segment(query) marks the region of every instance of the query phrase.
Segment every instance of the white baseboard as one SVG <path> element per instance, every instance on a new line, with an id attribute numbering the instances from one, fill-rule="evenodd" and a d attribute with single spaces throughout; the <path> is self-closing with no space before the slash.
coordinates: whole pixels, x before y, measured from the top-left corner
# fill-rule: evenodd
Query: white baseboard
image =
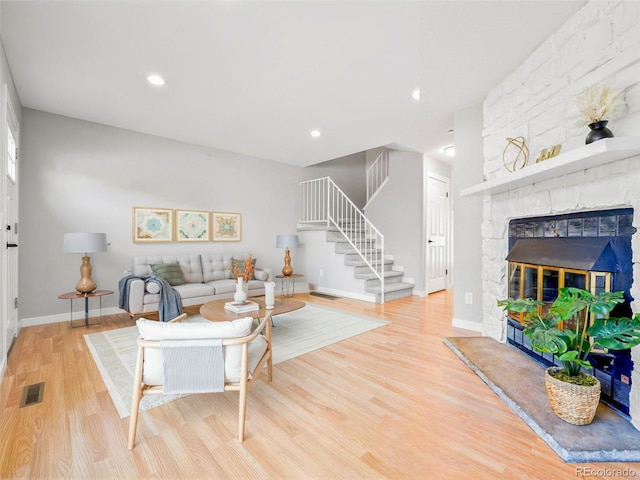
<path id="1" fill-rule="evenodd" d="M 375 303 L 375 295 L 358 294 L 353 292 L 337 290 L 324 287 L 317 287 L 314 291 L 320 293 L 341 297 L 351 298 L 370 302 Z"/>
<path id="2" fill-rule="evenodd" d="M 484 331 L 483 324 L 481 323 L 471 321 L 457 318 L 454 317 L 452 320 L 452 326 L 458 328 L 474 331 L 481 333 L 484 335 Z"/>
<path id="3" fill-rule="evenodd" d="M 71 318 L 70 313 L 65 313 L 63 314 L 59 314 L 36 317 L 24 318 L 19 320 L 19 326 L 20 328 L 32 326 L 43 325 L 53 323 L 70 322 Z M 122 314 L 124 311 L 117 307 L 102 308 L 102 315 Z M 73 317 L 74 325 L 84 319 L 84 311 L 73 311 Z M 100 316 L 100 309 L 89 310 L 89 317 L 91 318 Z"/>

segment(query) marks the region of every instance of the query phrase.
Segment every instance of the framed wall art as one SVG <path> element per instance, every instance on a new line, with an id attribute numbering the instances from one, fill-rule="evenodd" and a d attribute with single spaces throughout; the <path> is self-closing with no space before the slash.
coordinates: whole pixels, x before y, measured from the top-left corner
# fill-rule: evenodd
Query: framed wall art
<path id="1" fill-rule="evenodd" d="M 140 207 L 133 207 L 133 242 L 169 242 L 173 241 L 173 210 L 169 209 Z"/>
<path id="2" fill-rule="evenodd" d="M 213 241 L 241 241 L 241 213 L 213 212 L 212 217 Z"/>
<path id="3" fill-rule="evenodd" d="M 210 214 L 208 211 L 188 210 L 182 210 L 176 209 L 176 240 L 179 242 L 207 242 L 211 240 L 210 229 Z"/>

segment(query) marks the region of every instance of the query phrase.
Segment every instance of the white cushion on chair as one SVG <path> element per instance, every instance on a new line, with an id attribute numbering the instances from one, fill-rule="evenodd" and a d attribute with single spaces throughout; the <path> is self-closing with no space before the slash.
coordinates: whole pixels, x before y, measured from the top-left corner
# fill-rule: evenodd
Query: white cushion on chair
<path id="1" fill-rule="evenodd" d="M 250 335 L 253 320 L 250 316 L 245 318 L 223 322 L 196 322 L 168 323 L 149 320 L 141 318 L 136 321 L 140 337 L 145 340 L 158 341 L 168 339 L 185 339 L 236 338 Z M 160 349 L 146 348 L 143 372 L 143 382 L 148 385 L 163 385 L 163 377 L 162 355 Z M 242 345 L 224 346 L 225 368 L 225 380 L 231 382 L 239 381 L 240 377 Z M 266 340 L 261 335 L 249 344 L 249 370 L 251 373 L 266 350 Z"/>

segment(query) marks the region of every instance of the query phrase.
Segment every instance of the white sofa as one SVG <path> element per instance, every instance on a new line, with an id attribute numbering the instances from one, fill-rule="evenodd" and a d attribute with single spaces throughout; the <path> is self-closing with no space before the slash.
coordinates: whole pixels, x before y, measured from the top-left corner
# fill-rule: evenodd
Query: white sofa
<path id="1" fill-rule="evenodd" d="M 202 254 L 138 256 L 134 256 L 132 269 L 124 272 L 128 275 L 143 277 L 154 274 L 151 265 L 177 263 L 182 271 L 185 283 L 172 287 L 179 293 L 183 307 L 202 304 L 212 300 L 232 298 L 235 292 L 236 283 L 231 274 L 231 259 L 242 260 L 249 254 Z M 159 286 L 153 282 L 146 282 L 142 279 L 135 279 L 128 282 L 128 304 L 123 307 L 132 315 L 159 311 Z M 273 280 L 273 275 L 271 269 L 262 269 L 255 267 L 255 279 L 248 281 L 248 296 L 255 296 L 264 295 L 264 282 Z"/>

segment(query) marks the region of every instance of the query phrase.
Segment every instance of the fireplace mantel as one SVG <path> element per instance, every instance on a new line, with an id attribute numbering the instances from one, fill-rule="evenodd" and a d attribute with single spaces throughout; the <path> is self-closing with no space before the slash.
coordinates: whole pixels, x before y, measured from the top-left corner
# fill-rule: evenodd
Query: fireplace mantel
<path id="1" fill-rule="evenodd" d="M 634 137 L 622 137 L 600 140 L 595 142 L 559 155 L 543 162 L 534 164 L 512 173 L 463 189 L 459 195 L 463 196 L 494 194 L 501 193 L 579 171 L 632 157 L 640 154 L 640 138 Z"/>

